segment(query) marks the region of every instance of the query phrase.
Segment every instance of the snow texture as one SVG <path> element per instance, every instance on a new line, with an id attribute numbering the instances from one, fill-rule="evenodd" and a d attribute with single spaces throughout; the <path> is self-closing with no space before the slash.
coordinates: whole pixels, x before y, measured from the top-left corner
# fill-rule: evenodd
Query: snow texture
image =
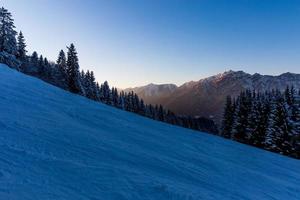
<path id="1" fill-rule="evenodd" d="M 4 65 L 0 65 L 0 195 L 0 199 L 11 200 L 29 200 L 66 199 L 79 200 L 114 199 L 118 200 L 127 199 L 209 199 L 300 199 L 300 161 L 261 150 L 214 136 L 162 123 L 148 119 L 104 105 L 70 93 L 47 84 L 35 78 L 24 75 Z"/>

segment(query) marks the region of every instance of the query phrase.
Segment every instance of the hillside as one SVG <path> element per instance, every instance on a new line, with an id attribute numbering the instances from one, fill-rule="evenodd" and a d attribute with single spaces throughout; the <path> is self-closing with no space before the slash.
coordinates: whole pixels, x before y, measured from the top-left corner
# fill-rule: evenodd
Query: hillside
<path id="1" fill-rule="evenodd" d="M 0 146 L 1 150 L 0 159 L 0 199 L 28 200 L 53 199 L 91 200 L 102 199 L 221 199 L 299 199 L 300 184 L 299 161 L 254 148 L 214 136 L 158 122 L 110 107 L 64 91 L 35 78 L 27 76 L 0 64 Z"/>
<path id="2" fill-rule="evenodd" d="M 162 105 L 178 114 L 209 117 L 215 118 L 217 122 L 221 119 L 225 101 L 227 95 L 236 96 L 240 93 L 241 90 L 250 89 L 254 89 L 260 91 L 275 89 L 277 88 L 281 90 L 285 89 L 287 85 L 293 85 L 297 88 L 300 88 L 300 74 L 286 73 L 277 76 L 261 75 L 257 73 L 252 75 L 241 71 L 229 71 L 197 81 L 188 82 L 174 89 L 171 93 L 167 93 L 161 96 L 157 95 L 153 97 L 144 96 L 145 102 L 152 103 L 162 104 Z M 138 88 L 133 89 L 138 95 L 143 94 L 143 87 Z"/>

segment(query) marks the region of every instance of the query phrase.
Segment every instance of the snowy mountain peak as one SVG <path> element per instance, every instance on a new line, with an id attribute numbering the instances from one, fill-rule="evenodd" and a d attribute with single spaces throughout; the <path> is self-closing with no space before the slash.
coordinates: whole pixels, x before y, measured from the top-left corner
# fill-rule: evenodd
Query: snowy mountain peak
<path id="1" fill-rule="evenodd" d="M 132 88 L 128 88 L 123 91 L 129 92 L 132 91 L 136 93 L 141 97 L 143 98 L 148 97 L 150 97 L 164 95 L 172 93 L 177 87 L 175 84 L 157 84 L 151 83 L 149 84 L 144 86 Z"/>
<path id="2" fill-rule="evenodd" d="M 149 97 L 148 92 L 142 87 L 137 90 L 135 90 L 139 96 L 142 96 L 145 102 L 155 104 L 162 104 L 162 105 L 178 114 L 197 116 L 212 117 L 218 122 L 221 118 L 223 113 L 224 103 L 227 95 L 236 96 L 240 93 L 241 90 L 250 89 L 254 89 L 260 91 L 276 89 L 283 90 L 285 89 L 287 85 L 292 85 L 296 88 L 300 88 L 300 74 L 296 74 L 287 72 L 277 76 L 263 75 L 256 73 L 252 75 L 243 71 L 236 71 L 230 70 L 219 74 L 202 79 L 198 81 L 193 81 L 187 82 L 173 90 L 166 90 L 169 92 L 155 93 L 157 95 Z"/>

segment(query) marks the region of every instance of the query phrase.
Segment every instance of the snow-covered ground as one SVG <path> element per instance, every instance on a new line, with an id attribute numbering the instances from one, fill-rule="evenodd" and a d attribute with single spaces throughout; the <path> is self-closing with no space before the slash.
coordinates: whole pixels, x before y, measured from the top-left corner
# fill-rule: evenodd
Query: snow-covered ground
<path id="1" fill-rule="evenodd" d="M 288 200 L 300 199 L 300 161 L 261 150 L 203 133 L 172 126 L 148 119 L 104 105 L 64 91 L 49 85 L 37 79 L 25 75 L 0 64 L 0 199 L 7 200 L 15 199 L 26 200 L 68 199 L 72 200 L 149 199 L 272 199 Z"/>

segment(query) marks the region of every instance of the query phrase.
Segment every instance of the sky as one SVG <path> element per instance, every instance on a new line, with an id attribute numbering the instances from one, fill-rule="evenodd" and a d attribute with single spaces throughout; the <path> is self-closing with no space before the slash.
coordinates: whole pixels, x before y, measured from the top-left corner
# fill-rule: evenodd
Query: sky
<path id="1" fill-rule="evenodd" d="M 17 31 L 22 30 L 27 42 L 29 54 L 35 51 L 53 61 L 56 60 L 60 49 L 66 50 L 66 46 L 73 42 L 77 49 L 81 68 L 93 70 L 98 81 L 102 82 L 106 80 L 113 86 L 124 88 L 145 85 L 151 83 L 173 83 L 180 85 L 187 81 L 196 80 L 228 70 L 242 70 L 249 73 L 256 73 L 276 75 L 286 72 L 300 73 L 300 1 L 284 0 L 164 0 L 28 0 L 0 0 L 0 6 L 6 7 L 13 15 Z"/>

